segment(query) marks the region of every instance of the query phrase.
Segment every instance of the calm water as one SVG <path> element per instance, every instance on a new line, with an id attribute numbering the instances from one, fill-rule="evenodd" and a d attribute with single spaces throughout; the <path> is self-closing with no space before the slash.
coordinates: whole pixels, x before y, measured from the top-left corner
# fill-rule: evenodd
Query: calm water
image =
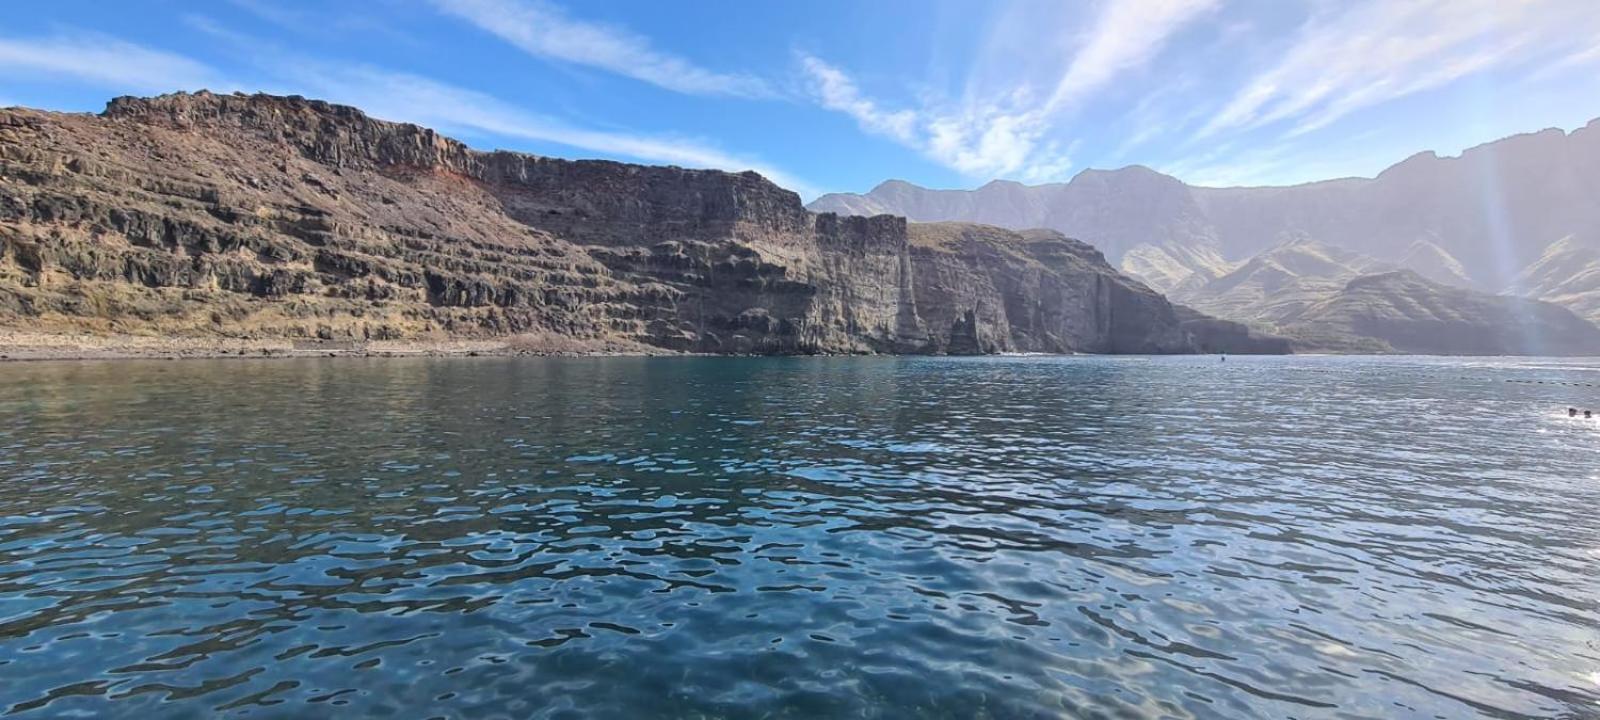
<path id="1" fill-rule="evenodd" d="M 356 360 L 0 364 L 0 711 L 23 717 L 393 716 L 398 717 L 1600 717 L 1600 421 L 1568 420 L 1566 406 L 1599 407 L 1600 364 L 1557 361 L 1191 358 Z"/>

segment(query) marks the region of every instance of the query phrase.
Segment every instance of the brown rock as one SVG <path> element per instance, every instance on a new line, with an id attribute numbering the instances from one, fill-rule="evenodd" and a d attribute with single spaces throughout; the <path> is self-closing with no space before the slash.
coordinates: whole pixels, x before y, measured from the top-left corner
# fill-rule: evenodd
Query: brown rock
<path id="1" fill-rule="evenodd" d="M 294 97 L 201 94 L 114 99 L 101 116 L 0 109 L 0 327 L 36 331 L 239 338 L 546 338 L 560 351 L 638 346 L 711 353 L 1187 352 L 1197 345 L 1163 297 L 1115 271 L 1095 249 L 1052 232 L 1016 232 L 968 224 L 911 225 L 898 216 L 846 217 L 806 212 L 796 195 L 756 175 L 478 151 L 424 128 L 375 120 L 352 108 Z"/>

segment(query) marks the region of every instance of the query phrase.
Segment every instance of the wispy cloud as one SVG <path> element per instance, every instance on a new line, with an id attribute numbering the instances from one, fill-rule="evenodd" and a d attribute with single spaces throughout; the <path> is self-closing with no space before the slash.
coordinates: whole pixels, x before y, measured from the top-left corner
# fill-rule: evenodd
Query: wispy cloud
<path id="1" fill-rule="evenodd" d="M 1225 130 L 1245 130 L 1285 122 L 1290 136 L 1322 128 L 1358 110 L 1434 89 L 1487 70 L 1514 67 L 1573 43 L 1589 48 L 1600 29 L 1591 5 L 1563 0 L 1411 0 L 1407 2 L 1373 0 L 1356 4 L 1334 4 L 1334 12 L 1310 19 L 1281 60 L 1246 83 L 1200 133 L 1203 138 Z"/>
<path id="2" fill-rule="evenodd" d="M 434 0 L 434 4 L 446 13 L 460 17 L 535 57 L 587 66 L 650 83 L 669 90 L 687 94 L 767 97 L 775 95 L 768 84 L 757 78 L 745 75 L 720 73 L 701 67 L 686 59 L 654 48 L 648 39 L 627 29 L 574 18 L 557 6 L 538 0 Z"/>
<path id="3" fill-rule="evenodd" d="M 812 81 L 817 100 L 825 108 L 844 113 L 856 119 L 865 130 L 905 143 L 916 143 L 918 115 L 910 110 L 889 111 L 883 108 L 875 101 L 864 96 L 853 79 L 841 70 L 813 56 L 801 55 L 802 67 Z"/>
<path id="4" fill-rule="evenodd" d="M 867 96 L 847 72 L 813 55 L 801 55 L 801 64 L 819 105 L 850 116 L 867 132 L 884 136 L 917 150 L 934 161 L 973 178 L 1002 177 L 1033 183 L 1061 179 L 1073 166 L 1070 141 L 1064 138 L 1057 122 L 1122 74 L 1141 68 L 1160 52 L 1176 32 L 1216 5 L 1217 0 L 1154 0 L 1140 3 L 1116 2 L 1106 4 L 1077 44 L 1070 60 L 1062 63 L 1054 76 L 1031 84 L 1025 78 L 1010 86 L 987 92 L 970 85 L 960 101 L 924 101 L 914 108 L 891 109 L 883 102 Z"/>
<path id="5" fill-rule="evenodd" d="M 1164 47 L 1169 37 L 1202 14 L 1216 7 L 1219 0 L 1141 0 L 1137 2 L 1112 2 L 1106 6 L 1088 34 L 1088 40 L 1078 52 L 1057 84 L 1047 106 L 1052 109 L 1068 106 L 1091 95 L 1120 74 L 1144 65 Z"/>
<path id="6" fill-rule="evenodd" d="M 280 68 L 297 86 L 326 99 L 359 107 L 376 117 L 436 128 L 442 131 L 493 136 L 553 143 L 588 151 L 656 163 L 734 171 L 753 170 L 781 186 L 794 190 L 809 199 L 818 193 L 809 184 L 754 159 L 743 157 L 691 138 L 617 132 L 580 128 L 509 104 L 486 94 L 406 73 L 365 66 L 344 66 L 312 62 L 299 62 Z"/>
<path id="7" fill-rule="evenodd" d="M 301 55 L 221 26 L 207 17 L 191 15 L 183 19 L 190 27 L 223 40 L 256 66 L 259 73 L 270 79 L 274 92 L 303 94 L 357 107 L 376 117 L 434 128 L 444 132 L 553 143 L 584 151 L 645 162 L 734 171 L 752 170 L 809 200 L 819 194 L 811 184 L 758 160 L 722 150 L 705 141 L 676 136 L 584 128 L 510 104 L 489 94 L 413 74 L 365 64 L 338 63 Z"/>
<path id="8" fill-rule="evenodd" d="M 168 92 L 178 89 L 201 89 L 228 90 L 234 87 L 209 66 L 186 57 L 126 42 L 100 34 L 82 32 L 61 34 L 43 38 L 0 38 L 0 75 L 24 75 L 30 78 L 42 76 L 67 79 L 118 92 Z"/>
<path id="9" fill-rule="evenodd" d="M 1016 176 L 1030 181 L 1048 179 L 1042 176 L 1065 170 L 1071 162 L 1055 145 L 1046 147 L 1041 138 L 1045 128 L 1036 109 L 1011 110 L 996 104 L 971 104 L 951 107 L 890 110 L 863 94 L 854 79 L 842 70 L 814 56 L 801 55 L 801 63 L 819 105 L 853 117 L 864 131 L 889 138 L 919 151 L 935 161 L 972 177 Z"/>
<path id="10" fill-rule="evenodd" d="M 415 47 L 420 47 L 419 39 L 397 28 L 389 22 L 390 13 L 373 11 L 373 3 L 325 3 L 320 7 L 301 7 L 273 0 L 227 0 L 229 5 L 260 20 L 295 34 L 324 38 L 381 37 L 385 43 Z"/>
<path id="11" fill-rule="evenodd" d="M 1564 55 L 1547 64 L 1529 76 L 1529 80 L 1540 80 L 1563 73 L 1579 69 L 1590 70 L 1589 66 L 1600 65 L 1600 42 L 1586 47 L 1580 48 Z"/>

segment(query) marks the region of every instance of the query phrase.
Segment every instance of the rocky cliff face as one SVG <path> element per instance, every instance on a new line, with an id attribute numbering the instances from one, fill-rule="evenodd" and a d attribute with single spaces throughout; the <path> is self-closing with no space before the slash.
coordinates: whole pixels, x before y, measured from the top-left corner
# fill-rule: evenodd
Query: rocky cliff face
<path id="1" fill-rule="evenodd" d="M 1113 270 L 1096 250 L 1053 233 L 1019 233 L 971 225 L 917 227 L 898 217 L 845 217 L 807 212 L 795 195 L 755 175 L 478 152 L 424 128 L 372 119 L 354 109 L 294 97 L 195 94 L 115 99 L 101 116 L 0 109 L 0 326 L 40 331 L 341 340 L 515 336 L 533 345 L 559 338 L 564 348 L 673 350 L 728 353 L 999 352 L 1186 352 L 1200 343 L 1162 296 Z"/>

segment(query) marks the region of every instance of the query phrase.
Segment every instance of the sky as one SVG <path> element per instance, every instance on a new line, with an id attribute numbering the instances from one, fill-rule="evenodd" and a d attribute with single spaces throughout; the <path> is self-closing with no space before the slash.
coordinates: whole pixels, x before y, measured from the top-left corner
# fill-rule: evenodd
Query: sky
<path id="1" fill-rule="evenodd" d="M 1600 16 L 1591 0 L 926 0 L 690 1 L 628 0 L 207 0 L 8 0 L 0 5 L 0 105 L 97 112 L 110 97 L 202 89 L 303 95 L 356 106 L 377 117 L 433 127 L 481 149 L 510 149 L 545 155 L 757 171 L 809 200 L 824 192 L 864 192 L 891 177 L 930 187 L 972 188 L 998 178 L 1033 183 L 1064 181 L 1083 170 L 1141 164 L 1202 185 L 1276 185 L 1347 176 L 1370 176 L 1420 150 L 1448 154 L 1507 135 L 1553 127 L 1570 130 L 1600 116 Z"/>

